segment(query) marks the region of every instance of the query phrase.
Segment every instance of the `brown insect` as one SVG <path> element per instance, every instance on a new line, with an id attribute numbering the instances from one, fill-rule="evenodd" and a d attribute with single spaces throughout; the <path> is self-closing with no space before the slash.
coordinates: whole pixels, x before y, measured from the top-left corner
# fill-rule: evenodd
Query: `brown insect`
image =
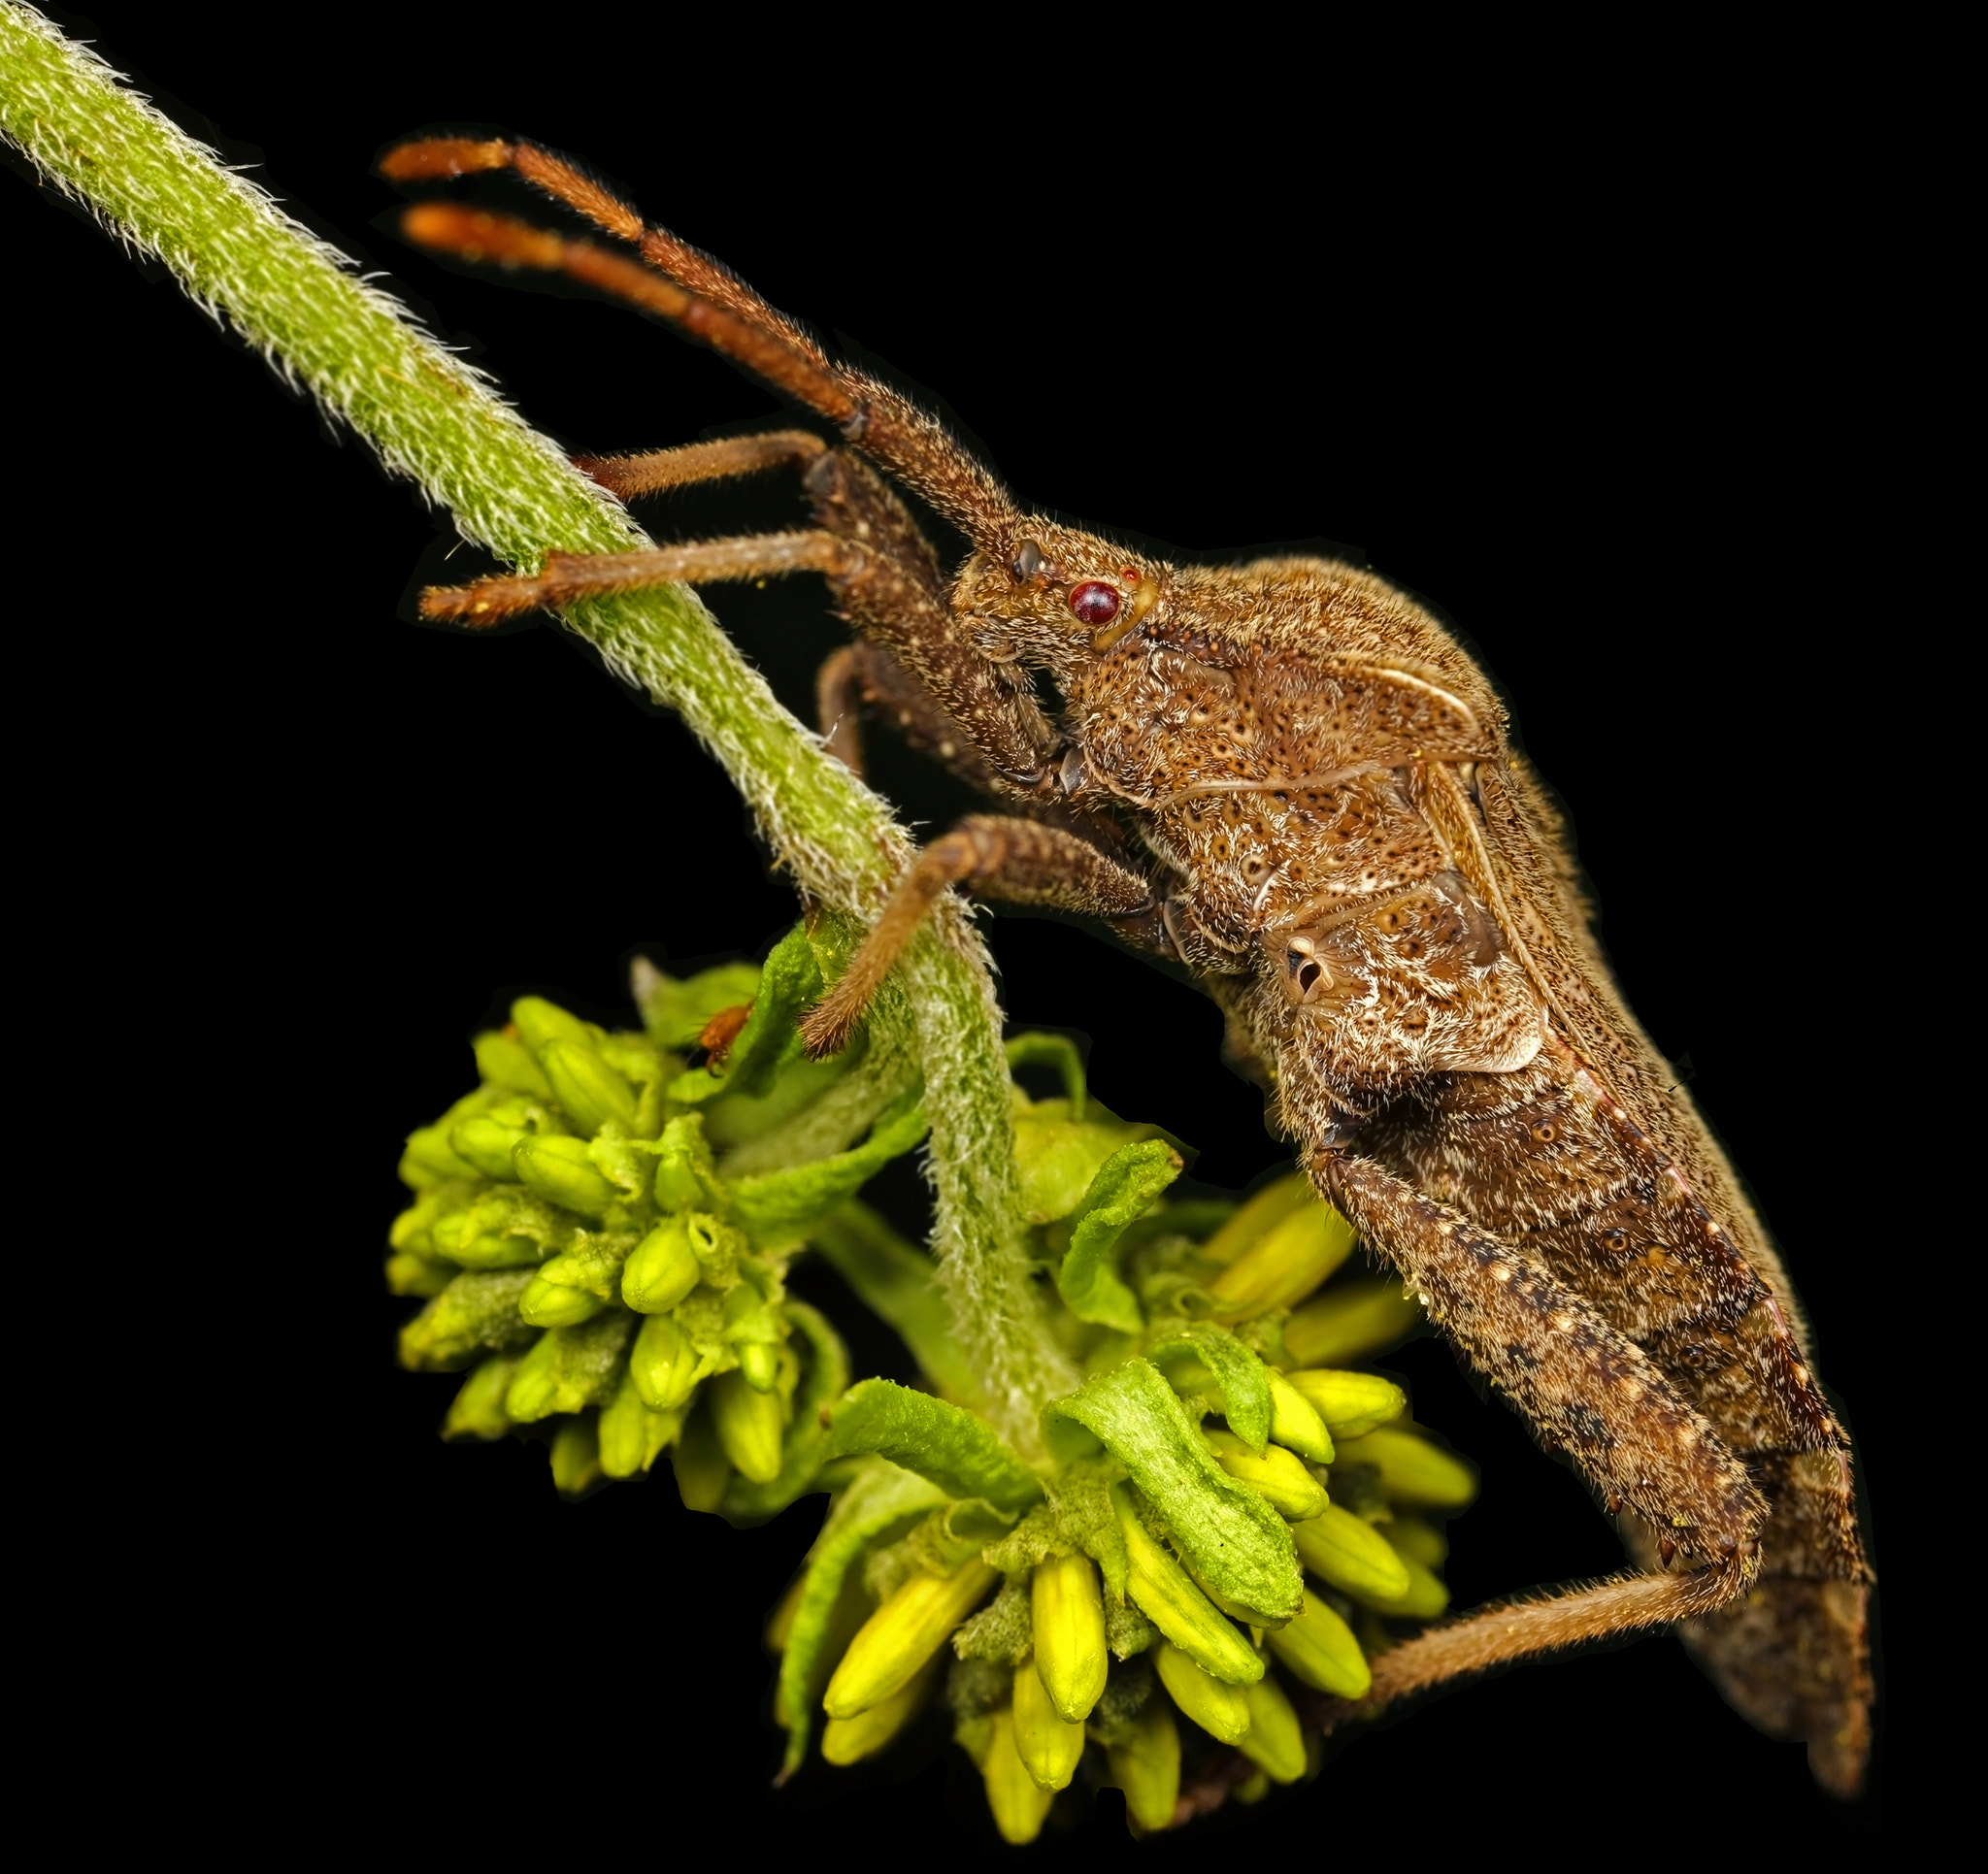
<path id="1" fill-rule="evenodd" d="M 1674 1623 L 1736 1707 L 1769 1734 L 1806 1739 L 1816 1778 L 1838 1795 L 1859 1790 L 1869 1745 L 1868 1569 L 1854 1507 L 1848 1437 L 1814 1379 L 1794 1290 L 1720 1149 L 1615 991 L 1590 928 L 1564 832 L 1483 674 L 1436 620 L 1374 575 L 1296 556 L 1223 567 L 1175 565 L 1027 512 L 938 422 L 868 374 L 842 365 L 717 263 L 656 226 L 564 159 L 529 144 L 426 140 L 393 151 L 383 168 L 401 181 L 508 168 L 592 220 L 641 257 L 447 202 L 412 209 L 406 231 L 428 247 L 584 280 L 699 338 L 837 426 L 845 446 L 789 430 L 580 465 L 622 497 L 790 465 L 814 504 L 811 529 L 605 556 L 552 556 L 541 572 L 424 594 L 423 612 L 476 626 L 613 590 L 818 572 L 860 637 L 820 674 L 823 733 L 857 767 L 856 717 L 867 708 L 1002 805 L 927 845 L 843 979 L 804 1024 L 815 1054 L 839 1049 L 926 909 L 949 887 L 1100 919 L 1133 944 L 1187 967 L 1227 1015 L 1230 1058 L 1258 1080 L 1319 1187 L 1420 1295 L 1432 1319 L 1604 1498 L 1640 1570 L 1596 1586 L 1466 1615 L 1377 1659 L 1375 1702 L 1564 1645 Z M 950 578 L 880 469 L 963 530 L 972 550 Z M 1037 702 L 1037 672 L 1061 693 L 1055 715 Z"/>

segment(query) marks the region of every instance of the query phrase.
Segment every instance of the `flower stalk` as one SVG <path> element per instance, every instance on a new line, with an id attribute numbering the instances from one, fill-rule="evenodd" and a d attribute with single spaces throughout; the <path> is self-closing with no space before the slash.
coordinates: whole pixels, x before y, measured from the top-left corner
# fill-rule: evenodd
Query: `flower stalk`
<path id="1" fill-rule="evenodd" d="M 452 515 L 460 533 L 517 568 L 537 569 L 547 554 L 622 551 L 648 543 L 627 513 L 508 406 L 485 377 L 420 329 L 404 307 L 354 275 L 349 260 L 284 214 L 267 193 L 122 85 L 107 63 L 17 0 L 0 0 L 0 129 L 50 184 L 86 205 L 122 245 L 162 261 L 202 308 L 242 334 L 288 379 Z M 910 950 L 877 1018 L 904 1030 L 925 1083 L 938 1275 L 989 1416 L 1025 1453 L 1037 1450 L 1036 1410 L 1075 1380 L 1030 1285 L 998 1011 L 983 947 L 957 901 L 944 901 Z M 764 836 L 815 910 L 858 928 L 875 919 L 912 846 L 887 807 L 783 707 L 690 590 L 675 588 L 592 601 L 562 612 L 562 623 L 593 644 L 615 674 L 679 715 L 750 804 Z"/>

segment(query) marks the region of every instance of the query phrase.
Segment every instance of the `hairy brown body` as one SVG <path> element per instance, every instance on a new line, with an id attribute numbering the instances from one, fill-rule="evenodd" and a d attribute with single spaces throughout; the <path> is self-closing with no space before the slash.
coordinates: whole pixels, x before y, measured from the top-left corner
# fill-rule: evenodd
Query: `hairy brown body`
<path id="1" fill-rule="evenodd" d="M 1191 652 L 1166 592 L 1133 643 L 1103 658 L 1073 696 L 1072 726 L 1101 784 L 1155 813 L 1146 838 L 1181 881 L 1173 929 L 1192 917 L 1194 961 L 1232 977 L 1216 991 L 1274 1077 L 1280 1126 L 1295 1142 L 1344 1141 L 1316 1160 L 1322 1185 L 1422 1287 L 1436 1318 L 1605 1492 L 1643 1560 L 1703 1562 L 1746 1577 L 1744 1595 L 1691 1627 L 1691 1643 L 1736 1704 L 1765 1729 L 1806 1738 L 1825 1785 L 1854 1788 L 1867 1745 L 1863 1559 L 1844 1431 L 1814 1379 L 1794 1292 L 1725 1155 L 1613 988 L 1592 936 L 1558 815 L 1508 741 L 1503 712 L 1480 675 L 1434 620 L 1370 576 L 1329 564 L 1282 561 L 1237 569 L 1193 594 Z M 1429 1233 L 1342 1167 L 1357 1154 L 1552 1278 L 1555 1289 L 1482 1320 L 1471 1282 L 1454 1298 L 1408 1241 Z M 1242 780 L 1256 787 L 1159 805 L 1192 786 Z M 1560 1318 L 1568 1296 L 1584 1299 L 1605 1328 Z"/>
<path id="2" fill-rule="evenodd" d="M 466 209 L 432 204 L 410 214 L 414 238 L 472 258 L 564 272 L 630 301 L 710 343 L 835 424 L 847 447 L 794 430 L 583 466 L 624 495 L 786 464 L 803 472 L 812 530 L 584 559 L 424 597 L 424 611 L 475 623 L 632 585 L 818 572 L 863 641 L 824 669 L 820 696 L 831 747 L 858 764 L 857 714 L 877 713 L 1001 804 L 927 846 L 842 980 L 803 1026 L 817 1054 L 840 1047 L 924 911 L 950 885 L 1089 915 L 1193 971 L 1229 1016 L 1232 1055 L 1257 1075 L 1317 1183 L 1420 1296 L 1432 1319 L 1616 1512 L 1641 1575 L 1465 1617 L 1398 1647 L 1375 1661 L 1376 1701 L 1548 1647 L 1675 1622 L 1736 1706 L 1767 1731 L 1804 1738 L 1824 1787 L 1853 1793 L 1868 1751 L 1867 1582 L 1843 1430 L 1815 1380 L 1793 1288 L 1722 1151 L 1616 993 L 1588 922 L 1564 827 L 1519 755 L 1490 682 L 1433 616 L 1379 578 L 1342 564 L 1289 557 L 1220 568 L 1173 565 L 1019 510 L 983 465 L 886 384 L 840 364 L 733 277 L 549 152 L 525 145 L 433 140 L 393 152 L 387 173 L 413 180 L 509 166 L 637 249 L 642 260 Z M 949 583 L 906 506 L 872 462 L 963 529 L 974 548 Z M 1029 673 L 1046 672 L 1062 695 L 1060 715 L 1036 701 Z"/>

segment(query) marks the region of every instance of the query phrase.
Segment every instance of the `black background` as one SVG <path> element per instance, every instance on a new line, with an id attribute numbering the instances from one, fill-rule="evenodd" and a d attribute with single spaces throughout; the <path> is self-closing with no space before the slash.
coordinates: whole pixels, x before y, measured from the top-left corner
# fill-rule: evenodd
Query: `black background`
<path id="1" fill-rule="evenodd" d="M 1305 39 L 1076 51 L 1006 23 L 972 54 L 870 44 L 846 22 L 750 22 L 690 55 L 656 10 L 604 6 L 521 20 L 214 5 L 98 10 L 99 49 L 478 355 L 532 420 L 576 448 L 632 449 L 773 416 L 775 400 L 722 363 L 614 307 L 452 273 L 399 244 L 376 153 L 423 126 L 501 127 L 581 153 L 772 298 L 942 397 L 1026 499 L 1199 553 L 1334 540 L 1443 608 L 1508 689 L 1525 745 L 1569 804 L 1627 994 L 1728 1142 L 1787 1250 L 1886 1523 L 1885 1315 L 1868 1304 L 1870 1216 L 1841 1155 L 1832 879 L 1863 834 L 1823 746 L 1857 690 L 1829 660 L 1876 497 L 1845 440 L 1872 415 L 1854 300 L 1837 290 L 1842 230 L 1868 228 L 1849 132 L 1820 133 L 1747 62 L 1674 54 L 1645 92 L 1596 50 L 1581 84 L 1476 82 L 1479 53 L 1525 71 L 1527 48 L 1450 46 L 1442 68 Z M 410 621 L 449 535 L 152 269 L 10 176 L 8 314 L 35 360 L 8 393 L 27 530 L 15 546 L 17 634 L 38 669 L 16 724 L 44 742 L 16 859 L 36 886 L 25 994 L 81 1031 L 110 1019 L 148 1101 L 144 1260 L 175 1304 L 144 1330 L 197 1389 L 116 1406 L 142 1535 L 171 1562 L 133 1655 L 236 1707 L 212 1825 L 236 1802 L 480 1856 L 534 1825 L 609 1839 L 646 1815 L 657 1852 L 719 1804 L 744 1854 L 839 1842 L 891 1856 L 992 1842 L 956 1752 L 765 1789 L 778 1751 L 757 1627 L 812 1534 L 819 1498 L 750 1533 L 681 1512 L 668 1479 L 560 1504 L 536 1447 L 444 1448 L 432 1433 L 454 1382 L 398 1373 L 376 1270 L 399 1137 L 468 1085 L 467 1034 L 526 986 L 616 1020 L 633 948 L 683 964 L 764 947 L 793 915 L 720 773 L 551 628 L 474 641 Z M 1409 1852 L 1439 1840 L 1575 1860 L 1637 1843 L 1851 1852 L 1876 1823 L 1817 1796 L 1797 1749 L 1757 1738 L 1665 1639 L 1504 1675 L 1358 1742 L 1229 1847 Z M 1278 1164 L 1252 1093 L 1217 1066 L 1214 1012 L 1180 986 L 1056 922 L 1003 919 L 992 928 L 1010 1016 L 1090 1036 L 1099 1096 L 1201 1144 L 1200 1176 L 1242 1187 Z M 1427 1341 L 1395 1356 L 1424 1417 L 1485 1465 L 1484 1501 L 1452 1529 L 1459 1602 L 1620 1563 L 1582 1489 Z M 797 710 L 837 634 L 816 587 L 712 591 L 717 613 Z M 791 524 L 793 494 L 773 480 L 645 510 L 659 538 Z M 927 825 L 964 805 L 906 757 L 878 748 L 878 781 Z M 1061 1844 L 1131 1854 L 1110 1803 Z M 1137 1851 L 1149 1863 L 1199 1852 L 1184 1838 Z"/>

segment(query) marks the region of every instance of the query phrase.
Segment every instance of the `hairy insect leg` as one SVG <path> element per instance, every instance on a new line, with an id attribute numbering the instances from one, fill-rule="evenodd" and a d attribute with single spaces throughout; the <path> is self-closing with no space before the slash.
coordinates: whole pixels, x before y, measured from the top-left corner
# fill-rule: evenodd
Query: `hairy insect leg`
<path id="1" fill-rule="evenodd" d="M 1758 1536 L 1770 1507 L 1755 1483 L 1706 1421 L 1634 1342 L 1611 1327 L 1593 1305 L 1536 1263 L 1375 1162 L 1344 1150 L 1325 1149 L 1312 1156 L 1313 1181 L 1374 1246 L 1399 1268 L 1433 1321 L 1547 1439 L 1565 1451 L 1612 1505 L 1626 1503 L 1660 1535 L 1665 1562 L 1680 1547 L 1712 1563 L 1737 1593 L 1757 1565 Z"/>
<path id="2" fill-rule="evenodd" d="M 1601 1639 L 1674 1624 L 1729 1602 L 1740 1584 L 1737 1570 L 1706 1568 L 1684 1573 L 1631 1573 L 1586 1588 L 1483 1608 L 1392 1646 L 1372 1660 L 1373 1688 L 1357 1704 L 1335 1701 L 1327 1726 L 1347 1717 L 1370 1714 L 1399 1699 L 1518 1660 Z"/>
<path id="3" fill-rule="evenodd" d="M 1548 1439 L 1566 1451 L 1614 1506 L 1627 1503 L 1652 1531 L 1660 1567 L 1684 1549 L 1707 1564 L 1688 1571 L 1644 1573 L 1480 1611 L 1431 1630 L 1379 1656 L 1365 1709 L 1528 1656 L 1711 1614 L 1741 1596 L 1755 1578 L 1768 1503 L 1739 1460 L 1637 1345 L 1608 1326 L 1593 1306 L 1539 1266 L 1383 1167 L 1344 1150 L 1316 1152 L 1309 1167 L 1319 1188 L 1402 1272 L 1434 1322 Z"/>
<path id="4" fill-rule="evenodd" d="M 912 728 L 928 737 L 930 751 L 985 793 L 1023 801 L 1039 794 L 1048 781 L 1059 738 L 1040 708 L 1024 672 L 980 650 L 953 613 L 937 555 L 903 502 L 883 479 L 848 450 L 832 450 L 811 465 L 804 478 L 817 525 L 850 542 L 862 558 L 859 574 L 832 583 L 844 616 L 889 654 L 857 666 L 893 698 L 900 717 L 910 711 Z"/>
<path id="5" fill-rule="evenodd" d="M 849 549 L 832 534 L 813 531 L 755 536 L 611 554 L 550 555 L 537 575 L 494 575 L 458 588 L 429 588 L 420 595 L 421 616 L 482 628 L 530 609 L 557 608 L 611 593 L 647 589 L 666 584 L 715 582 L 810 571 L 832 574 L 843 568 Z"/>
<path id="6" fill-rule="evenodd" d="M 820 729 L 832 751 L 858 774 L 863 773 L 860 711 L 867 709 L 886 721 L 909 746 L 934 760 L 985 795 L 1000 796 L 1004 791 L 1002 781 L 962 728 L 938 706 L 933 694 L 885 645 L 868 639 L 839 648 L 825 661 L 817 676 L 817 705 Z"/>
<path id="7" fill-rule="evenodd" d="M 1057 739 L 1025 679 L 1010 664 L 982 653 L 956 625 L 935 553 L 901 500 L 878 475 L 847 450 L 830 448 L 805 432 L 791 430 L 623 458 L 582 458 L 578 465 L 618 492 L 631 493 L 806 462 L 804 480 L 819 532 L 772 535 L 599 556 L 552 555 L 538 575 L 499 575 L 460 588 L 431 590 L 421 598 L 422 615 L 484 627 L 519 611 L 679 580 L 695 583 L 812 570 L 825 575 L 844 616 L 889 651 L 863 666 L 941 759 L 986 794 L 1026 801 L 1044 787 Z"/>
<path id="8" fill-rule="evenodd" d="M 859 671 L 858 644 L 842 645 L 823 662 L 816 674 L 816 707 L 818 728 L 828 751 L 858 778 L 866 778 L 859 708 L 866 700 L 865 686 Z"/>
<path id="9" fill-rule="evenodd" d="M 812 1059 L 838 1053 L 845 1044 L 889 970 L 940 896 L 955 883 L 1006 903 L 1052 908 L 1102 919 L 1145 947 L 1164 948 L 1155 898 L 1149 883 L 1067 829 L 1032 821 L 991 815 L 972 816 L 926 847 L 899 884 L 882 914 L 831 992 L 803 1018 L 799 1028 Z"/>

